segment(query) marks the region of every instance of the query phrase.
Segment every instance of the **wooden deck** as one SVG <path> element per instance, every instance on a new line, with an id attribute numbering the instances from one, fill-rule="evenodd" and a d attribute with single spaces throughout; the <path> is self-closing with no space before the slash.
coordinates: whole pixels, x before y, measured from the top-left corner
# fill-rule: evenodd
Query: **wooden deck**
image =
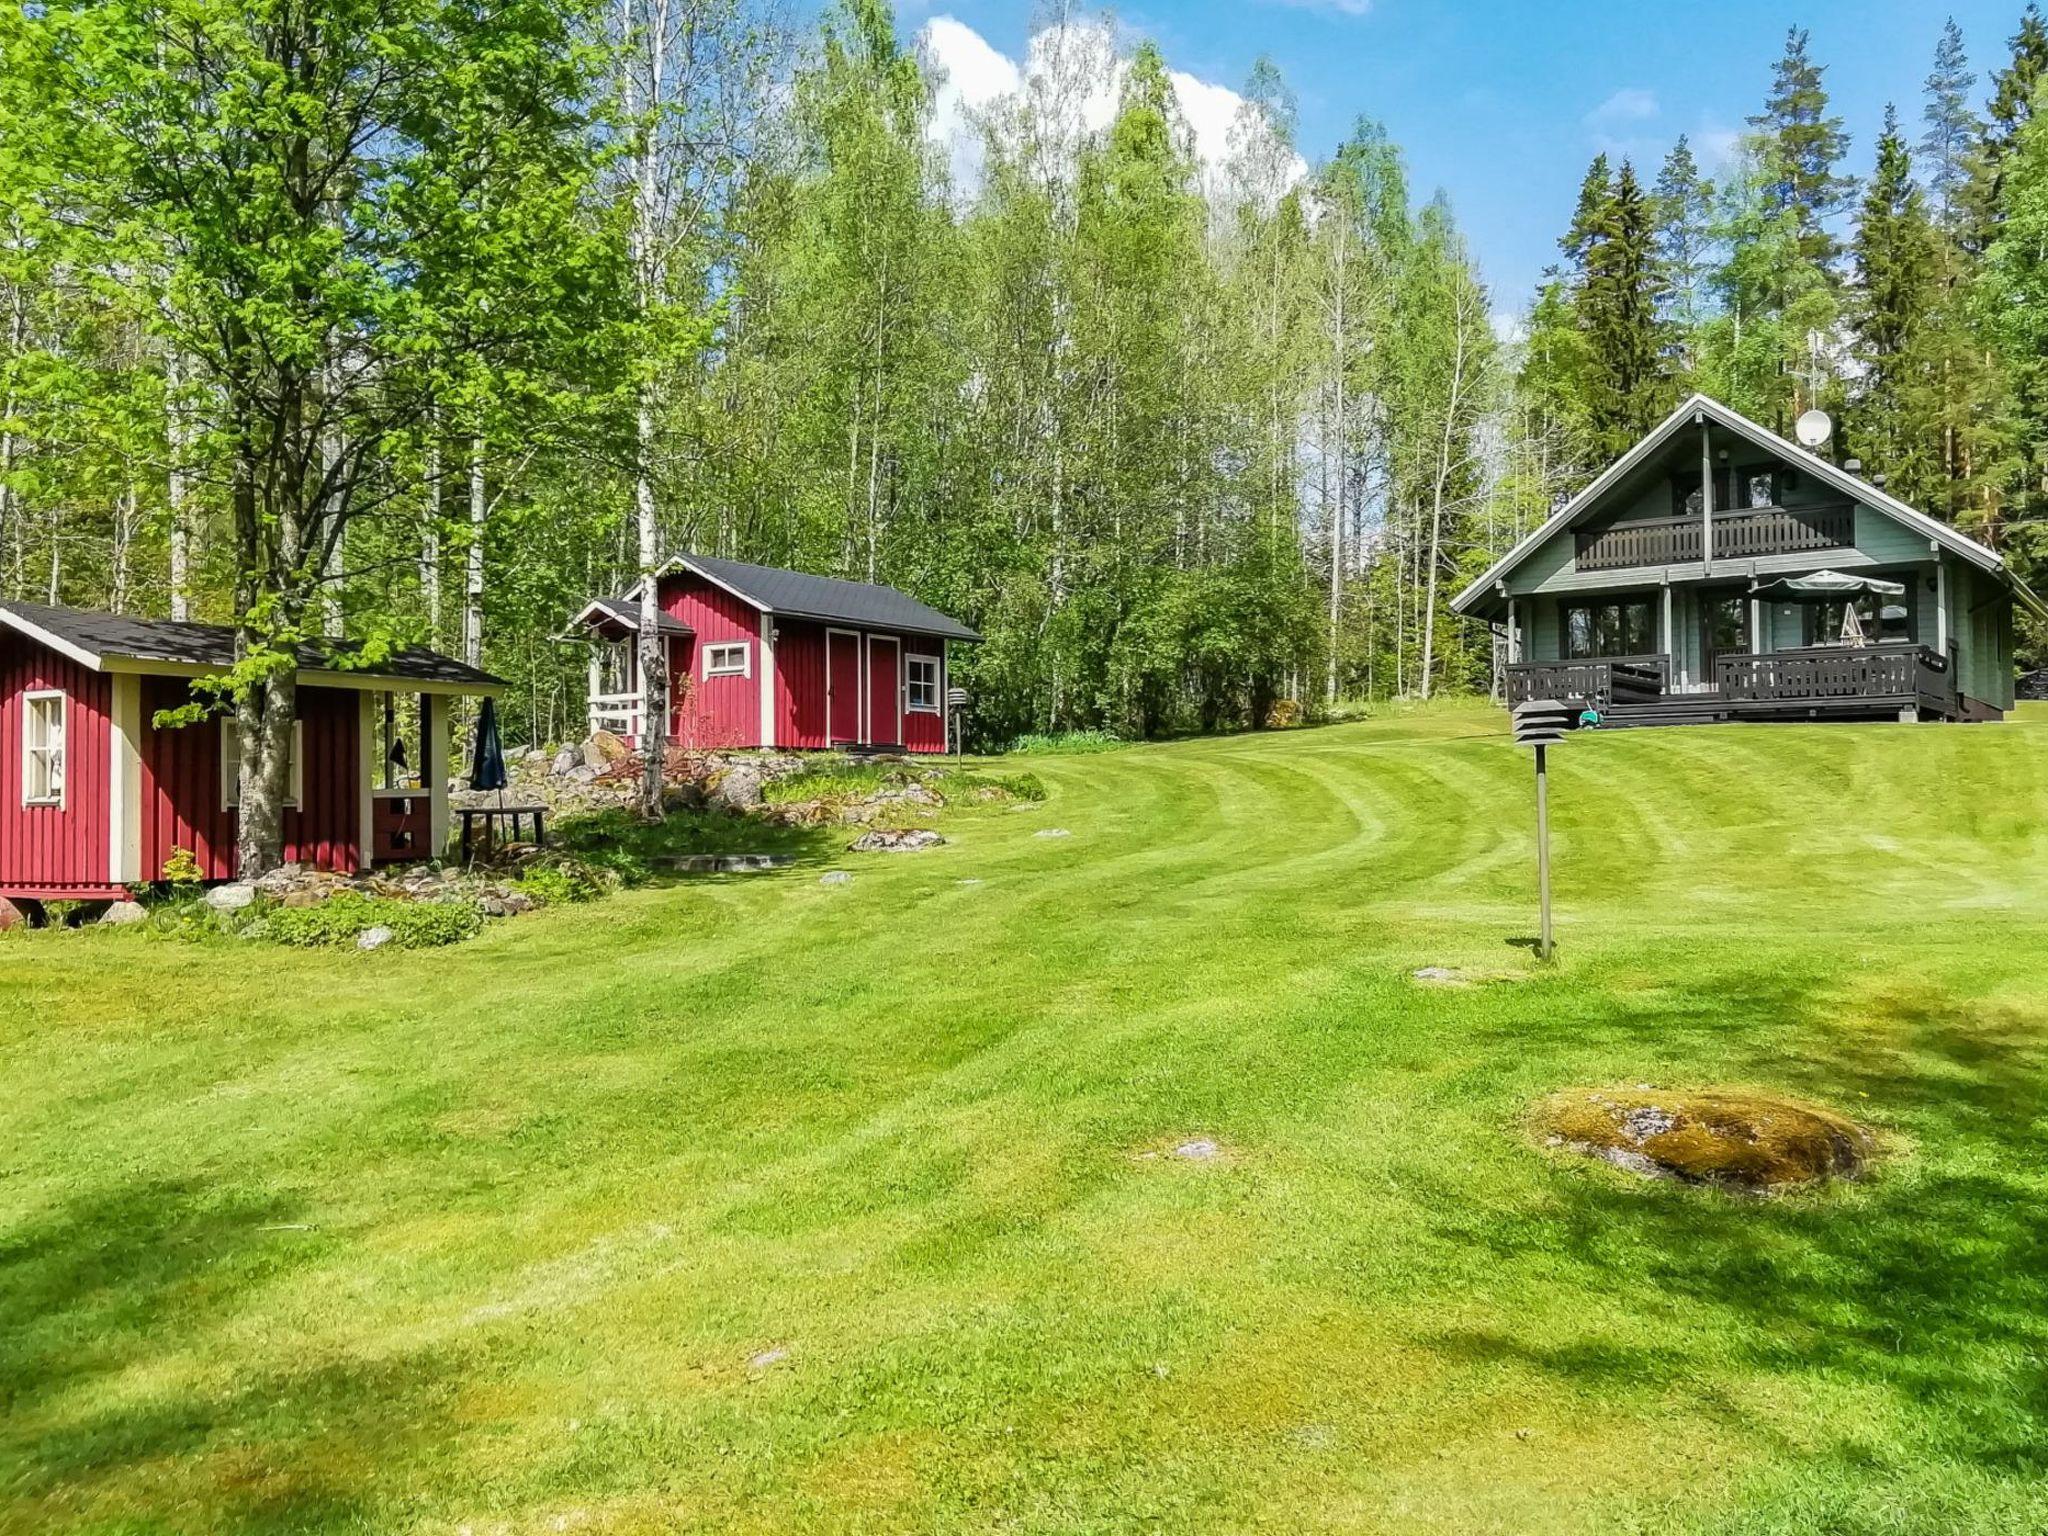
<path id="1" fill-rule="evenodd" d="M 1973 719 L 1955 686 L 1952 665 L 1929 648 L 1911 643 L 1853 648 L 1817 647 L 1766 654 L 1734 654 L 1719 658 L 1712 688 L 1678 693 L 1668 688 L 1669 658 L 1657 657 L 1514 663 L 1508 669 L 1508 704 L 1552 697 L 1600 712 L 1604 726 L 1644 726 L 1750 721 Z"/>

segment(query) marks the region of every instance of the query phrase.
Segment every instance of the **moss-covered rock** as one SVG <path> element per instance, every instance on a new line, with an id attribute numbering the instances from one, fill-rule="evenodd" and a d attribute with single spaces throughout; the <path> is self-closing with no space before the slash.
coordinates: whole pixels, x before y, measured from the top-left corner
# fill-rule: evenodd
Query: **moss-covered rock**
<path id="1" fill-rule="evenodd" d="M 1546 1145 L 1598 1158 L 1636 1173 L 1761 1193 L 1861 1175 L 1876 1150 L 1870 1131 L 1843 1116 L 1800 1100 L 1748 1089 L 1662 1090 L 1645 1086 L 1564 1091 L 1541 1102 L 1532 1113 L 1532 1130 Z"/>

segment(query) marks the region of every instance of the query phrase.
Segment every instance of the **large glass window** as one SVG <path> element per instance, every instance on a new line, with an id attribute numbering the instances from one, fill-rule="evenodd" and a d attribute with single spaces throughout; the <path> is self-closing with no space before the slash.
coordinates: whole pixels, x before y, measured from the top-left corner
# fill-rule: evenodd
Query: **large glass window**
<path id="1" fill-rule="evenodd" d="M 1645 598 L 1571 603 L 1564 606 L 1563 615 L 1567 656 L 1572 659 L 1635 656 L 1656 653 L 1657 636 L 1652 600 Z"/>

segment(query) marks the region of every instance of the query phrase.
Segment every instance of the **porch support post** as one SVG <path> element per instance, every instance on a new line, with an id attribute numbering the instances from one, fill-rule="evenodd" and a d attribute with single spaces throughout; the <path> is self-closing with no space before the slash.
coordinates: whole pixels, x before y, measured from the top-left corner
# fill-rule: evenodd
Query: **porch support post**
<path id="1" fill-rule="evenodd" d="M 109 883 L 124 886 L 141 880 L 142 814 L 141 780 L 142 678 L 138 674 L 115 673 L 110 677 Z"/>
<path id="2" fill-rule="evenodd" d="M 356 864 L 359 871 L 366 871 L 373 867 L 375 842 L 375 788 L 378 784 L 382 767 L 381 756 L 378 750 L 378 725 L 382 717 L 385 695 L 373 690 L 365 690 L 359 693 L 359 721 L 358 846 Z"/>
<path id="3" fill-rule="evenodd" d="M 1936 653 L 1944 659 L 1948 657 L 1949 643 L 1948 582 L 1946 560 L 1937 554 L 1936 567 Z"/>
<path id="4" fill-rule="evenodd" d="M 1749 604 L 1750 618 L 1751 652 L 1759 655 L 1764 653 L 1764 637 L 1761 601 L 1752 597 Z"/>
<path id="5" fill-rule="evenodd" d="M 589 647 L 586 702 L 586 736 L 594 734 L 598 726 L 595 701 L 604 691 L 603 682 L 603 655 L 602 642 L 593 640 Z"/>
<path id="6" fill-rule="evenodd" d="M 776 686 L 775 629 L 774 614 L 764 610 L 759 617 L 760 650 L 759 675 L 760 744 L 767 749 L 778 746 L 778 724 L 775 712 Z"/>
<path id="7" fill-rule="evenodd" d="M 1507 605 L 1508 616 L 1507 635 L 1507 658 L 1510 664 L 1518 663 L 1523 659 L 1521 632 L 1519 625 L 1520 611 L 1515 599 L 1509 598 Z"/>
<path id="8" fill-rule="evenodd" d="M 449 732 L 450 716 L 449 700 L 440 694 L 421 695 L 420 776 L 429 801 L 429 856 L 438 859 L 444 856 L 447 848 L 451 821 L 448 782 L 452 751 Z"/>
<path id="9" fill-rule="evenodd" d="M 1680 664 L 1681 660 L 1676 642 L 1673 592 L 1667 575 L 1663 585 L 1661 609 L 1662 630 L 1661 647 L 1668 659 L 1669 675 L 1667 682 L 1671 689 L 1676 690 L 1683 681 Z"/>
<path id="10" fill-rule="evenodd" d="M 1713 469 L 1711 451 L 1710 429 L 1705 413 L 1699 416 L 1701 431 L 1702 517 L 1702 552 L 1703 574 L 1711 575 L 1714 556 L 1712 516 L 1714 509 Z"/>

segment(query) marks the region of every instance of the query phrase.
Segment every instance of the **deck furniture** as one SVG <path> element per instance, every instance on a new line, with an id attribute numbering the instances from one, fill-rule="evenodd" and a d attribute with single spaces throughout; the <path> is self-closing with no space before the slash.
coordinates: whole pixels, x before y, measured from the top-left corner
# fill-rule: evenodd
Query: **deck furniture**
<path id="1" fill-rule="evenodd" d="M 467 865 L 472 860 L 472 845 L 477 826 L 481 824 L 481 851 L 487 858 L 501 842 L 520 841 L 524 818 L 531 818 L 534 844 L 546 847 L 545 821 L 547 808 L 539 805 L 509 805 L 504 806 L 458 807 L 456 811 L 461 823 L 459 844 L 461 861 Z M 509 827 L 510 837 L 500 837 L 500 829 Z"/>

